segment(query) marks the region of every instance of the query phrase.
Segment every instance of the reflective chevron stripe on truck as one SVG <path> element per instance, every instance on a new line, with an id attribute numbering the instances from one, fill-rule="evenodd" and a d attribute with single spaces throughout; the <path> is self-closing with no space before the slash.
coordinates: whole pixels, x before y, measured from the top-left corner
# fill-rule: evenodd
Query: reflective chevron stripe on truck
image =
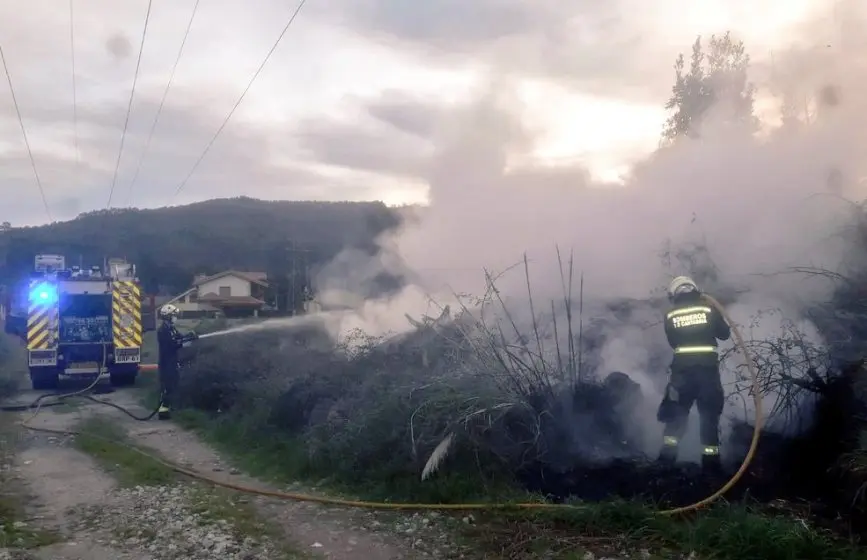
<path id="1" fill-rule="evenodd" d="M 141 291 L 135 281 L 114 281 L 112 285 L 112 325 L 115 354 L 115 363 L 138 363 L 140 359 L 140 352 L 142 340 Z"/>
<path id="2" fill-rule="evenodd" d="M 57 347 L 59 323 L 58 295 L 56 285 L 44 279 L 35 279 L 30 282 L 28 293 L 28 306 L 26 336 L 26 340 L 28 352 L 28 366 L 33 367 L 53 367 L 57 365 Z"/>
<path id="3" fill-rule="evenodd" d="M 58 304 L 56 290 L 54 285 L 44 280 L 35 280 L 30 283 L 27 324 L 27 350 L 43 350 L 52 349 L 56 346 L 58 323 Z"/>

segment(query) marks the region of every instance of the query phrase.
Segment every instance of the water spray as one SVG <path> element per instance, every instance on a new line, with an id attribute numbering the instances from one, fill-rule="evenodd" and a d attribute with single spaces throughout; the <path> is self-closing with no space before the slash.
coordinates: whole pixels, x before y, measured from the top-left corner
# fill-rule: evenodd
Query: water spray
<path id="1" fill-rule="evenodd" d="M 340 318 L 333 312 L 321 312 L 323 313 L 307 314 L 284 318 L 270 319 L 261 322 L 243 325 L 209 333 L 200 334 L 198 339 L 203 339 L 226 335 L 265 330 L 278 330 L 324 323 L 326 320 Z"/>

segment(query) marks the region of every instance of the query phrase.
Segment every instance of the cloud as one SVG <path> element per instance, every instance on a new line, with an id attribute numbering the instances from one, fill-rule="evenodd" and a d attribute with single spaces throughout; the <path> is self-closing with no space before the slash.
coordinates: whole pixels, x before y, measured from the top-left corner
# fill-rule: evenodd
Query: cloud
<path id="1" fill-rule="evenodd" d="M 497 132 L 518 143 L 508 149 L 510 175 L 502 181 L 516 185 L 534 182 L 574 185 L 588 181 L 585 166 L 618 169 L 655 141 L 660 108 L 671 82 L 670 60 L 699 32 L 721 28 L 703 21 L 693 7 L 682 13 L 687 23 L 671 18 L 675 4 L 665 2 L 649 15 L 633 0 L 605 3 L 584 0 L 577 6 L 552 0 L 489 2 L 459 5 L 443 0 L 414 5 L 378 0 L 307 6 L 204 161 L 178 199 L 171 195 L 237 99 L 295 7 L 268 0 L 254 13 L 240 5 L 201 5 L 147 158 L 143 163 L 132 202 L 147 206 L 242 194 L 267 198 L 380 199 L 399 202 L 422 200 L 427 182 L 446 183 L 449 172 L 442 161 L 465 167 L 462 157 L 498 158 L 503 155 L 486 147 L 489 139 L 449 154 L 438 153 L 457 106 L 465 105 L 477 84 L 492 80 L 524 92 L 535 81 L 536 99 L 514 101 L 514 110 L 523 111 L 519 130 L 506 118 Z M 47 2 L 37 2 L 26 11 L 0 7 L 0 31 L 21 111 L 44 183 L 58 218 L 70 216 L 72 206 L 59 200 L 76 200 L 81 209 L 99 208 L 108 199 L 147 5 L 100 0 L 74 6 L 77 122 L 73 127 L 72 76 L 68 13 Z M 126 204 L 129 187 L 194 3 L 190 1 L 154 5 L 118 178 L 119 204 Z M 10 99 L 0 88 L 0 154 L 18 167 L 4 169 L 0 185 L 5 193 L 27 181 L 29 166 Z M 560 147 L 548 150 L 571 163 L 552 170 L 527 155 L 555 137 Z M 35 223 L 46 218 L 35 206 L 5 206 L 13 223 Z M 617 98 L 641 100 L 632 106 L 618 106 Z M 80 161 L 71 179 L 68 173 L 70 161 Z"/>
<path id="2" fill-rule="evenodd" d="M 712 0 L 708 2 L 685 4 L 677 0 L 661 0 L 649 11 L 646 3 L 634 0 L 564 2 L 557 0 L 482 0 L 470 4 L 449 0 L 435 0 L 416 5 L 393 0 L 349 0 L 329 5 L 331 18 L 396 48 L 412 50 L 435 62 L 453 64 L 472 60 L 503 72 L 553 80 L 589 94 L 598 94 L 633 101 L 656 104 L 667 95 L 671 84 L 671 60 L 697 36 L 732 31 L 764 55 L 788 26 L 803 16 L 808 6 L 819 4 L 811 0 L 784 2 L 777 0 Z"/>
<path id="3" fill-rule="evenodd" d="M 391 128 L 380 122 L 335 121 L 318 118 L 302 122 L 295 134 L 296 141 L 312 158 L 323 163 L 353 169 L 416 178 L 424 173 L 425 161 L 425 139 L 412 135 L 396 133 L 399 129 Z M 424 115 L 424 111 L 419 111 L 418 115 Z M 404 116 L 410 116 L 409 110 Z"/>
<path id="4" fill-rule="evenodd" d="M 227 115 L 292 12 L 284 4 L 271 1 L 253 13 L 239 5 L 218 6 L 202 3 L 133 192 L 129 191 L 193 5 L 192 1 L 153 6 L 112 205 L 154 206 L 243 194 L 265 198 L 312 198 L 336 200 L 395 199 L 395 178 L 372 176 L 363 161 L 376 155 L 399 164 L 401 159 L 368 143 L 362 159 L 331 164 L 317 160 L 318 154 L 348 154 L 347 148 L 322 140 L 333 133 L 360 134 L 350 123 L 339 130 L 321 131 L 322 126 L 333 126 L 330 120 L 315 124 L 317 114 L 338 115 L 344 94 L 363 95 L 371 82 L 378 88 L 405 79 L 394 72 L 397 58 L 384 53 L 376 72 L 365 71 L 369 82 L 358 80 L 341 65 L 364 66 L 352 60 L 365 54 L 358 44 L 309 20 L 293 28 L 179 197 L 172 195 Z M 74 121 L 73 80 L 69 14 L 48 3 L 38 3 L 26 11 L 0 7 L 0 35 L 27 135 L 54 219 L 67 219 L 79 212 L 106 206 L 127 111 L 146 5 L 101 1 L 75 5 L 74 26 L 76 104 Z M 10 93 L 4 84 L 0 88 L 0 156 L 6 164 L 0 174 L 0 194 L 4 195 L 3 219 L 19 225 L 39 223 L 46 220 Z M 315 63 L 306 53 L 313 50 L 323 54 Z M 351 87 L 330 77 L 346 75 Z M 388 137 L 382 147 L 400 147 Z M 419 186 L 411 185 L 401 191 L 415 193 Z M 323 74 L 323 61 L 333 70 Z M 23 186 L 28 194 L 17 196 Z"/>
<path id="5" fill-rule="evenodd" d="M 411 49 L 441 63 L 453 63 L 470 59 L 493 65 L 501 71 L 555 78 L 591 93 L 604 90 L 606 94 L 619 93 L 644 100 L 660 92 L 646 81 L 651 74 L 659 74 L 660 55 L 671 59 L 671 51 L 656 49 L 651 38 L 645 36 L 646 28 L 627 16 L 629 1 L 607 2 L 585 0 L 575 3 L 566 3 L 555 0 L 483 0 L 469 4 L 450 0 L 436 0 L 422 4 L 408 4 L 393 0 L 365 0 L 335 4 L 332 17 L 397 48 Z"/>
<path id="6" fill-rule="evenodd" d="M 403 133 L 426 139 L 431 137 L 435 130 L 437 122 L 447 114 L 446 108 L 435 103 L 427 103 L 405 92 L 397 91 L 385 91 L 380 97 L 368 101 L 366 108 L 369 115 Z"/>
<path id="7" fill-rule="evenodd" d="M 235 102 L 292 10 L 272 1 L 254 14 L 237 6 L 201 5 L 159 124 L 136 183 L 146 185 L 146 193 L 124 194 L 135 172 L 194 2 L 156 5 L 151 14 L 136 91 L 112 204 L 162 205 L 232 194 L 287 198 L 357 199 L 374 197 L 397 202 L 421 199 L 431 154 L 430 139 L 452 103 L 465 97 L 466 85 L 474 80 L 472 70 L 427 63 L 406 50 L 384 47 L 362 35 L 331 26 L 321 6 L 304 12 L 179 199 L 170 194 L 188 171 Z M 73 44 L 69 45 L 70 15 L 44 2 L 25 12 L 0 8 L 0 30 L 23 121 L 55 218 L 64 220 L 80 209 L 98 208 L 107 202 L 133 78 L 146 5 L 101 1 L 75 6 Z M 0 127 L 5 161 L 20 167 L 5 169 L 0 188 L 9 193 L 32 173 L 10 96 L 0 93 Z M 5 205 L 5 209 L 14 224 L 36 223 L 47 218 L 40 204 Z M 528 16 L 525 5 L 515 1 L 503 11 L 502 33 L 511 34 Z M 463 34 L 470 66 L 488 51 L 472 38 L 474 25 L 467 21 Z M 473 8 L 481 18 L 494 15 L 493 4 Z M 532 17 L 541 30 L 550 5 Z M 73 102 L 72 45 L 75 55 L 75 108 Z M 412 106 L 423 98 L 426 110 Z M 367 104 L 358 115 L 352 109 Z"/>
<path id="8" fill-rule="evenodd" d="M 221 117 L 206 110 L 168 104 L 162 108 L 161 123 L 145 156 L 144 147 L 158 104 L 153 100 L 139 100 L 130 120 L 114 191 L 111 196 L 113 207 L 132 205 L 151 206 L 244 194 L 269 199 L 300 199 L 323 198 L 323 192 L 331 199 L 369 199 L 378 197 L 375 184 L 367 187 L 349 177 L 332 177 L 315 168 L 315 161 L 302 158 L 285 159 L 284 155 L 296 151 L 290 139 L 276 130 L 267 130 L 238 123 L 227 128 L 209 152 L 206 159 L 177 197 L 176 191 L 211 138 Z M 77 141 L 80 159 L 72 148 L 73 142 L 71 114 L 57 111 L 31 115 L 26 121 L 36 164 L 54 219 L 68 219 L 83 211 L 107 207 L 121 139 L 123 108 L 116 104 L 99 111 L 80 109 Z M 46 219 L 26 150 L 22 142 L 9 142 L 0 156 L 4 169 L 0 188 L 8 197 L 14 192 L 22 193 L 3 208 L 4 219 L 18 225 Z M 21 138 L 16 120 L 7 112 L 0 114 L 1 129 L 7 138 Z M 140 171 L 133 185 L 133 179 L 140 164 Z"/>

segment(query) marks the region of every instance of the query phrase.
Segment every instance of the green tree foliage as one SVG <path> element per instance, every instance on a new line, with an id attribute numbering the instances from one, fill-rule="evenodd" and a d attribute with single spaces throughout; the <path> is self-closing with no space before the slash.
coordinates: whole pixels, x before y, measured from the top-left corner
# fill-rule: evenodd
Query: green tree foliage
<path id="1" fill-rule="evenodd" d="M 700 36 L 694 41 L 688 71 L 684 55 L 680 53 L 675 63 L 675 83 L 665 109 L 672 111 L 663 128 L 663 141 L 672 142 L 681 137 L 699 138 L 704 120 L 711 108 L 721 124 L 752 132 L 757 129 L 758 123 L 753 111 L 755 87 L 748 80 L 749 57 L 742 41 L 735 41 L 728 32 L 721 36 L 712 35 L 707 45 L 703 45 Z"/>
<path id="2" fill-rule="evenodd" d="M 80 259 L 84 265 L 101 264 L 104 257 L 124 257 L 136 264 L 145 289 L 150 293 L 174 294 L 188 288 L 195 274 L 210 274 L 229 269 L 287 272 L 287 264 L 274 260 L 286 257 L 286 249 L 293 241 L 306 249 L 304 262 L 313 268 L 325 263 L 346 247 L 357 248 L 372 254 L 377 250 L 375 239 L 380 233 L 399 224 L 397 214 L 381 203 L 297 201 L 265 201 L 241 197 L 229 199 L 220 199 L 184 206 L 142 210 L 128 209 L 88 212 L 70 221 L 36 227 L 12 228 L 0 235 L 0 283 L 14 283 L 32 269 L 33 256 L 38 253 L 54 253 L 66 255 L 68 265 L 77 264 Z"/>

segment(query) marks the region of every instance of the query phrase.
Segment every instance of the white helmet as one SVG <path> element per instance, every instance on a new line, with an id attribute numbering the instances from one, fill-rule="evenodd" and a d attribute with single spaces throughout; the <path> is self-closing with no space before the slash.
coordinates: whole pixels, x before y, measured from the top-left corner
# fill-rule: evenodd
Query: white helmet
<path id="1" fill-rule="evenodd" d="M 697 285 L 690 277 L 684 276 L 678 276 L 671 281 L 668 288 L 668 294 L 669 298 L 673 298 L 677 295 L 699 291 Z"/>
<path id="2" fill-rule="evenodd" d="M 163 320 L 172 321 L 179 315 L 180 311 L 175 305 L 171 304 L 166 304 L 159 309 L 159 315 Z"/>

